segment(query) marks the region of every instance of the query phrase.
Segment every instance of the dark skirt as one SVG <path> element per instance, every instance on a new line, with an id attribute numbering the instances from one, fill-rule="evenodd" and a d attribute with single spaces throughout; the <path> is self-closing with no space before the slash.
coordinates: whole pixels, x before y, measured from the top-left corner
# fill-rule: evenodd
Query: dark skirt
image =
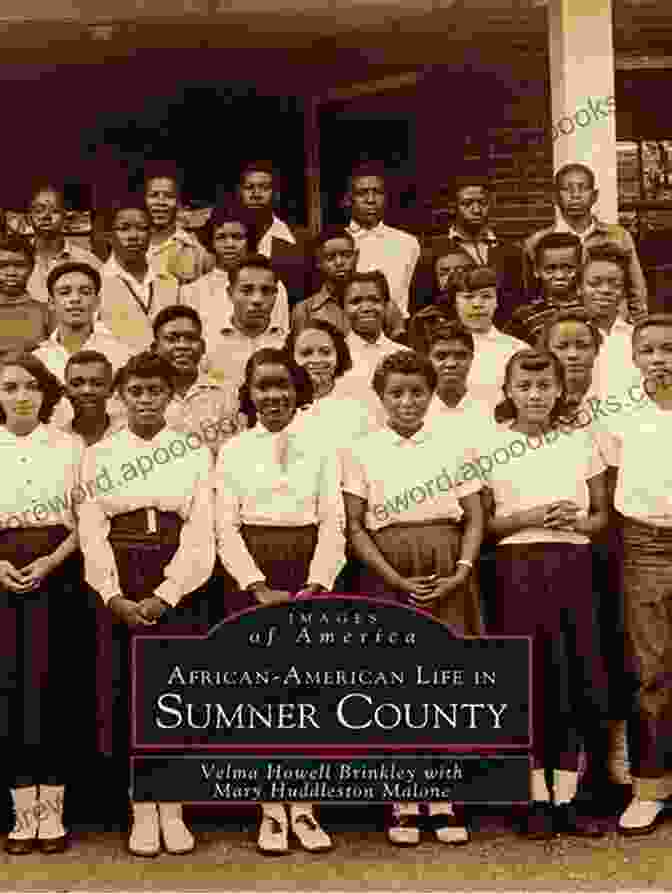
<path id="1" fill-rule="evenodd" d="M 496 548 L 496 597 L 489 633 L 504 635 L 525 635 L 533 637 L 532 681 L 533 685 L 533 755 L 536 765 L 565 770 L 577 770 L 581 744 L 595 736 L 595 728 L 606 725 L 608 680 L 604 661 L 600 651 L 599 631 L 592 585 L 592 555 L 590 546 L 559 543 L 502 544 Z"/>
<path id="2" fill-rule="evenodd" d="M 452 576 L 456 571 L 456 562 L 460 555 L 462 533 L 459 525 L 446 521 L 428 523 L 395 524 L 370 533 L 371 538 L 387 561 L 403 577 L 423 576 L 435 573 L 442 578 Z M 437 605 L 427 608 L 436 618 L 454 628 L 458 633 L 466 635 L 480 635 L 483 631 L 478 584 L 473 571 L 464 585 Z M 407 604 L 412 604 L 407 593 L 393 589 L 373 570 L 362 563 L 358 574 L 357 592 L 362 595 L 394 600 Z"/>
<path id="3" fill-rule="evenodd" d="M 52 754 L 54 764 L 65 758 L 65 742 L 69 751 L 76 740 L 75 725 L 83 707 L 79 702 L 77 681 L 91 673 L 90 669 L 80 666 L 82 653 L 72 646 L 77 634 L 82 608 L 81 556 L 76 552 L 44 579 L 38 589 L 23 595 L 0 588 L 0 735 L 12 774 L 16 761 L 24 767 L 27 754 Z M 53 552 L 71 533 L 64 525 L 53 525 L 45 527 L 0 530 L 0 560 L 10 561 L 16 568 L 22 568 L 35 559 Z"/>
<path id="4" fill-rule="evenodd" d="M 130 743 L 130 645 L 134 635 L 161 636 L 172 634 L 205 634 L 209 631 L 204 587 L 182 599 L 176 608 L 167 611 L 155 626 L 130 629 L 99 598 L 97 609 L 97 709 L 98 749 L 105 754 L 122 754 L 128 751 Z M 147 533 L 147 510 L 142 509 L 112 517 L 109 538 L 115 557 L 121 590 L 125 598 L 137 602 L 152 596 L 154 590 L 164 581 L 164 570 L 177 551 L 183 522 L 177 513 L 156 511 L 156 533 Z"/>
<path id="5" fill-rule="evenodd" d="M 241 535 L 252 558 L 265 577 L 267 585 L 271 588 L 296 593 L 307 583 L 310 566 L 317 545 L 318 533 L 318 525 L 309 525 L 296 527 L 282 526 L 242 525 Z M 237 589 L 226 596 L 229 614 L 259 605 L 253 594 Z"/>

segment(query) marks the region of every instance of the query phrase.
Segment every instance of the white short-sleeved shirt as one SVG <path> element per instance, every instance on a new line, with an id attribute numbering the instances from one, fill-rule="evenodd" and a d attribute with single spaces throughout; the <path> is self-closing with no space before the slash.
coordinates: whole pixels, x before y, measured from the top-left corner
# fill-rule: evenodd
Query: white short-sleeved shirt
<path id="1" fill-rule="evenodd" d="M 617 318 L 609 334 L 602 332 L 603 341 L 596 358 L 592 379 L 592 388 L 597 395 L 604 396 L 610 394 L 626 400 L 630 387 L 641 380 L 641 373 L 632 361 L 632 334 L 634 326 Z"/>
<path id="2" fill-rule="evenodd" d="M 79 498 L 77 489 L 80 463 L 84 448 L 82 439 L 66 433 L 51 425 L 39 424 L 29 435 L 17 436 L 4 426 L 0 426 L 0 466 L 3 475 L 0 491 L 0 529 L 15 527 L 42 527 L 52 525 L 63 525 L 74 529 L 73 494 L 75 507 Z"/>
<path id="3" fill-rule="evenodd" d="M 343 451 L 343 490 L 366 501 L 365 527 L 372 532 L 395 523 L 428 522 L 439 520 L 459 521 L 464 513 L 458 500 L 482 489 L 482 482 L 475 476 L 466 481 L 459 473 L 469 462 L 469 458 L 456 442 L 437 437 L 434 431 L 423 428 L 411 437 L 403 437 L 387 426 L 361 439 L 348 450 Z"/>
<path id="4" fill-rule="evenodd" d="M 209 450 L 188 434 L 165 427 L 151 439 L 144 440 L 125 427 L 85 450 L 80 479 L 89 493 L 79 509 L 79 530 L 87 583 L 99 593 L 104 602 L 121 593 L 114 554 L 108 539 L 111 517 L 142 509 L 177 513 L 184 521 L 177 552 L 164 570 L 165 579 L 154 592 L 173 606 L 184 596 L 202 586 L 208 579 L 214 566 L 214 512 L 212 482 L 212 458 Z M 152 520 L 148 511 L 148 534 Z"/>
<path id="5" fill-rule="evenodd" d="M 647 400 L 636 413 L 614 415 L 610 420 L 611 451 L 607 461 L 609 465 L 618 467 L 618 477 L 614 500 L 615 508 L 625 516 L 647 524 L 663 527 L 672 527 L 672 465 L 669 460 L 672 450 L 672 411 L 662 409 L 653 401 Z"/>
<path id="6" fill-rule="evenodd" d="M 447 438 L 458 438 L 470 453 L 477 456 L 489 442 L 495 424 L 492 406 L 486 402 L 474 399 L 468 391 L 455 407 L 448 407 L 436 392 L 432 398 L 424 422 L 424 428 L 435 429 L 438 435 Z"/>
<path id="7" fill-rule="evenodd" d="M 549 503 L 564 500 L 572 501 L 582 508 L 579 517 L 587 517 L 591 502 L 586 481 L 606 470 L 606 466 L 597 445 L 589 433 L 579 428 L 553 429 L 544 436 L 528 436 L 512 431 L 509 423 L 498 427 L 487 451 L 483 451 L 479 461 L 495 500 L 495 517 L 505 517 Z M 585 544 L 590 542 L 588 536 L 572 531 L 561 531 L 543 528 L 528 528 L 504 538 L 498 544 L 545 542 Z"/>
<path id="8" fill-rule="evenodd" d="M 489 404 L 492 408 L 504 400 L 503 388 L 505 377 L 505 368 L 509 359 L 520 350 L 529 350 L 530 346 L 520 340 L 501 332 L 493 326 L 487 333 L 472 332 L 475 350 L 474 357 L 468 378 L 468 390 L 471 397 Z"/>
<path id="9" fill-rule="evenodd" d="M 421 253 L 420 243 L 411 233 L 389 226 L 381 222 L 371 229 L 363 228 L 351 220 L 348 228 L 354 239 L 359 253 L 357 267 L 358 272 L 367 272 L 378 270 L 384 273 L 387 279 L 392 300 L 396 302 L 404 317 L 408 318 L 409 296 L 413 274 Z"/>

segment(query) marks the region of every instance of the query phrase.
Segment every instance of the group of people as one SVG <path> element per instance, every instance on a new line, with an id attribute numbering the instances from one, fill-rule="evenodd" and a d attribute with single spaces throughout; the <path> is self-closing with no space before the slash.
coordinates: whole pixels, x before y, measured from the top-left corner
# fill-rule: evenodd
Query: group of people
<path id="1" fill-rule="evenodd" d="M 558 223 L 519 246 L 502 246 L 487 222 L 491 198 L 487 184 L 472 179 L 457 186 L 455 224 L 429 260 L 414 236 L 385 224 L 386 180 L 378 168 L 355 169 L 349 181 L 350 224 L 323 230 L 312 247 L 321 283 L 312 295 L 306 289 L 305 249 L 273 211 L 274 175 L 268 164 L 256 163 L 243 170 L 237 197 L 215 209 L 200 239 L 176 226 L 180 183 L 166 171 L 147 177 L 144 196 L 120 200 L 109 218 L 111 253 L 105 261 L 63 238 L 63 195 L 48 185 L 31 198 L 34 245 L 15 236 L 0 239 L 0 638 L 0 724 L 16 820 L 4 847 L 10 854 L 62 851 L 68 844 L 62 816 L 65 782 L 76 773 L 75 750 L 62 729 L 76 730 L 81 706 L 64 695 L 75 676 L 95 675 L 99 751 L 127 761 L 129 736 L 129 647 L 135 634 L 201 633 L 231 612 L 322 592 L 349 593 L 394 600 L 427 612 L 464 634 L 530 635 L 533 640 L 533 738 L 530 801 L 521 830 L 531 837 L 604 834 L 597 809 L 577 796 L 581 761 L 594 780 L 605 774 L 614 733 L 625 720 L 634 797 L 618 820 L 623 835 L 652 832 L 672 791 L 669 758 L 672 528 L 665 434 L 672 424 L 672 316 L 648 315 L 646 283 L 629 233 L 592 215 L 597 196 L 592 170 L 581 164 L 566 165 L 555 177 Z M 195 844 L 177 803 L 133 802 L 129 849 L 135 855 L 190 852 Z M 328 850 L 333 844 L 310 804 L 263 803 L 257 844 L 263 853 L 287 853 L 290 830 L 307 851 Z M 465 844 L 470 836 L 458 805 L 395 803 L 385 833 L 392 844 L 415 846 L 427 827 L 445 844 Z M 88 636 L 95 636 L 95 663 L 81 667 Z M 80 622 L 85 603 L 95 607 L 95 631 Z"/>

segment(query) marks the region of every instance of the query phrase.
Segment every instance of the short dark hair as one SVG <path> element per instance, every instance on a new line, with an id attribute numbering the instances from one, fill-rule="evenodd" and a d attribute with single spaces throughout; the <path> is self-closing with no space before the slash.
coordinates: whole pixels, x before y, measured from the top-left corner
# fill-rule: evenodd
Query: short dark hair
<path id="1" fill-rule="evenodd" d="M 561 232 L 552 232 L 544 235 L 537 243 L 534 249 L 535 266 L 540 266 L 543 254 L 547 250 L 571 248 L 577 253 L 577 263 L 581 264 L 582 254 L 582 244 L 580 239 L 575 233 Z"/>
<path id="2" fill-rule="evenodd" d="M 354 272 L 348 279 L 344 289 L 344 299 L 348 293 L 352 285 L 358 283 L 374 283 L 377 287 L 385 303 L 389 302 L 391 298 L 390 290 L 387 278 L 383 272 L 379 270 L 364 272 Z"/>
<path id="3" fill-rule="evenodd" d="M 23 351 L 9 353 L 0 359 L 0 371 L 6 367 L 17 366 L 22 368 L 37 380 L 40 390 L 44 396 L 38 415 L 39 422 L 46 423 L 50 421 L 54 409 L 64 395 L 64 387 L 57 377 L 48 369 L 42 361 L 32 353 Z M 0 406 L 0 423 L 4 424 L 6 420 L 6 414 Z"/>
<path id="4" fill-rule="evenodd" d="M 538 338 L 537 344 L 538 350 L 550 351 L 549 345 L 551 332 L 558 324 L 575 322 L 584 324 L 590 331 L 592 339 L 596 349 L 599 350 L 603 342 L 603 337 L 588 311 L 576 310 L 560 310 L 553 314 L 546 322 Z"/>
<path id="5" fill-rule="evenodd" d="M 561 393 L 550 414 L 550 420 L 555 424 L 568 416 L 568 409 L 566 403 L 566 385 L 564 369 L 558 357 L 550 351 L 529 349 L 523 349 L 511 356 L 505 365 L 504 388 L 510 384 L 514 368 L 518 366 L 527 371 L 540 372 L 550 367 L 561 387 Z M 494 412 L 495 420 L 499 423 L 517 419 L 517 412 L 512 400 L 504 393 L 504 400 L 495 407 Z"/>
<path id="6" fill-rule="evenodd" d="M 80 365 L 96 363 L 100 363 L 105 367 L 107 376 L 111 383 L 114 376 L 114 372 L 113 367 L 108 357 L 99 351 L 89 350 L 82 350 L 70 356 L 67 361 L 64 372 L 64 379 L 67 381 L 69 371 L 71 367 L 78 364 Z"/>
<path id="7" fill-rule="evenodd" d="M 150 378 L 157 377 L 162 379 L 168 386 L 171 392 L 174 393 L 174 380 L 175 372 L 169 361 L 149 349 L 131 357 L 125 365 L 118 370 L 113 382 L 113 390 L 120 391 L 124 387 L 131 377 L 144 378 Z"/>
<path id="8" fill-rule="evenodd" d="M 435 391 L 438 380 L 437 373 L 427 356 L 419 352 L 408 350 L 400 350 L 386 356 L 377 364 L 372 380 L 372 387 L 380 399 L 383 395 L 387 380 L 391 374 L 420 375 L 424 378 L 430 390 Z"/>
<path id="9" fill-rule="evenodd" d="M 435 344 L 441 341 L 449 341 L 456 340 L 460 341 L 470 350 L 472 354 L 475 352 L 475 345 L 472 333 L 468 330 L 458 321 L 445 321 L 431 329 L 427 337 L 427 350 L 429 353 Z"/>
<path id="10" fill-rule="evenodd" d="M 277 173 L 272 162 L 268 159 L 255 159 L 250 161 L 245 162 L 240 172 L 238 183 L 242 185 L 245 176 L 252 173 L 265 173 L 270 175 L 273 179 L 273 184 L 276 185 Z"/>
<path id="11" fill-rule="evenodd" d="M 229 285 L 233 288 L 237 283 L 241 270 L 248 268 L 262 269 L 270 271 L 274 276 L 276 284 L 278 280 L 278 276 L 274 268 L 270 259 L 258 253 L 247 253 L 239 262 L 236 266 L 229 271 Z"/>
<path id="12" fill-rule="evenodd" d="M 476 174 L 474 175 L 464 174 L 455 177 L 453 184 L 453 198 L 457 204 L 459 197 L 459 193 L 463 190 L 469 187 L 479 187 L 483 189 L 490 198 L 492 190 L 487 176 Z"/>
<path id="13" fill-rule="evenodd" d="M 53 298 L 53 288 L 57 281 L 63 276 L 70 273 L 77 272 L 87 276 L 92 280 L 96 293 L 99 294 L 101 290 L 102 281 L 98 270 L 91 265 L 85 262 L 72 261 L 59 264 L 50 271 L 47 277 L 46 285 L 49 295 Z"/>
<path id="14" fill-rule="evenodd" d="M 38 194 L 45 192 L 52 192 L 57 196 L 63 209 L 66 207 L 65 200 L 65 191 L 63 185 L 59 185 L 52 181 L 48 180 L 41 180 L 35 182 L 31 187 L 29 197 L 29 205 L 31 205 Z"/>
<path id="15" fill-rule="evenodd" d="M 376 177 L 382 180 L 386 188 L 388 176 L 384 164 L 379 161 L 371 160 L 369 161 L 363 161 L 353 166 L 348 177 L 348 191 L 352 190 L 354 180 L 366 177 Z"/>
<path id="16" fill-rule="evenodd" d="M 587 248 L 586 255 L 582 268 L 582 275 L 592 262 L 609 262 L 619 267 L 623 273 L 624 277 L 624 283 L 627 289 L 629 281 L 629 257 L 616 245 L 607 243 L 593 248 Z"/>
<path id="17" fill-rule="evenodd" d="M 152 324 L 154 339 L 158 338 L 159 331 L 165 325 L 173 320 L 186 318 L 192 321 L 198 329 L 199 337 L 202 337 L 203 327 L 200 315 L 196 309 L 188 305 L 180 304 L 175 304 L 164 307 L 155 317 Z"/>
<path id="18" fill-rule="evenodd" d="M 21 235 L 18 234 L 14 235 L 8 235 L 4 236 L 0 235 L 0 251 L 16 253 L 24 255 L 31 265 L 34 265 L 35 260 L 34 251 L 31 244 L 27 238 Z"/>
<path id="19" fill-rule="evenodd" d="M 149 161 L 145 166 L 143 174 L 143 191 L 146 192 L 150 180 L 161 178 L 170 179 L 175 185 L 178 197 L 182 190 L 182 173 L 175 161 Z"/>
<path id="20" fill-rule="evenodd" d="M 113 229 L 118 214 L 122 211 L 130 210 L 141 211 L 149 220 L 150 216 L 145 202 L 144 195 L 137 193 L 128 193 L 124 195 L 116 197 L 111 205 L 108 209 L 106 215 L 107 219 L 106 224 L 109 230 Z"/>
<path id="21" fill-rule="evenodd" d="M 297 331 L 292 330 L 287 337 L 285 344 L 285 350 L 294 358 L 296 342 L 303 331 L 311 329 L 323 332 L 329 335 L 333 343 L 337 357 L 337 362 L 334 377 L 338 378 L 348 371 L 352 369 L 352 357 L 345 336 L 342 331 L 328 321 L 319 319 L 313 319 L 309 317 Z"/>
<path id="22" fill-rule="evenodd" d="M 348 241 L 355 247 L 355 241 L 353 236 L 345 227 L 333 226 L 327 226 L 314 238 L 312 245 L 313 254 L 317 255 L 323 248 L 325 244 L 329 241 L 337 239 L 344 239 Z"/>
<path id="23" fill-rule="evenodd" d="M 497 287 L 497 272 L 494 268 L 486 266 L 477 266 L 465 270 L 462 280 L 459 284 L 462 288 L 459 290 L 470 291 L 476 291 L 485 288 Z"/>
<path id="24" fill-rule="evenodd" d="M 242 203 L 230 199 L 219 204 L 215 207 L 201 232 L 203 244 L 212 251 L 213 247 L 215 230 L 224 224 L 233 222 L 240 223 L 246 227 L 247 253 L 251 252 L 258 242 L 258 238 L 250 212 Z"/>
<path id="25" fill-rule="evenodd" d="M 660 314 L 650 314 L 635 324 L 632 333 L 632 343 L 634 344 L 636 338 L 644 329 L 652 327 L 661 327 L 672 328 L 672 314 L 658 313 Z"/>
<path id="26" fill-rule="evenodd" d="M 240 410 L 247 418 L 249 427 L 255 426 L 257 419 L 257 411 L 250 394 L 250 384 L 255 371 L 261 364 L 278 364 L 284 366 L 288 371 L 296 389 L 297 401 L 297 409 L 307 406 L 312 402 L 314 395 L 312 380 L 304 368 L 299 366 L 285 348 L 262 348 L 254 353 L 249 359 L 246 365 L 243 384 L 239 387 L 239 402 Z"/>
<path id="27" fill-rule="evenodd" d="M 564 165 L 557 170 L 554 179 L 554 184 L 556 192 L 560 192 L 560 184 L 561 180 L 566 174 L 574 172 L 581 172 L 586 175 L 589 181 L 591 190 L 594 190 L 596 185 L 595 175 L 592 169 L 583 163 L 573 162 Z"/>

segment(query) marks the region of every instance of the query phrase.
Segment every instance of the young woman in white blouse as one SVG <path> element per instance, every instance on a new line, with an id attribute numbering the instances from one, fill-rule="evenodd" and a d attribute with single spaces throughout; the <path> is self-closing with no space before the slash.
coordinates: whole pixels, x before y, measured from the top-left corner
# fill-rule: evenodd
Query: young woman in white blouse
<path id="1" fill-rule="evenodd" d="M 0 501 L 0 730 L 6 774 L 10 779 L 15 821 L 4 848 L 9 854 L 27 854 L 36 846 L 45 854 L 64 850 L 68 842 L 62 822 L 64 785 L 74 754 L 67 733 L 76 735 L 77 700 L 68 696 L 79 669 L 72 659 L 70 644 L 76 625 L 82 574 L 76 557 L 77 537 L 71 506 L 77 490 L 77 475 L 83 447 L 80 440 L 47 424 L 62 394 L 62 386 L 38 359 L 29 354 L 8 354 L 0 364 L 0 464 L 4 473 Z"/>
<path id="2" fill-rule="evenodd" d="M 487 526 L 496 540 L 496 595 L 488 629 L 490 634 L 531 636 L 533 641 L 532 688 L 533 748 L 532 752 L 531 801 L 523 827 L 529 838 L 548 838 L 559 832 L 595 837 L 604 833 L 601 827 L 576 800 L 580 748 L 606 726 L 607 676 L 600 649 L 593 590 L 591 538 L 607 526 L 609 511 L 605 463 L 588 432 L 563 424 L 565 384 L 562 364 L 553 353 L 526 350 L 516 353 L 505 366 L 505 400 L 495 411 L 501 425 L 479 459 L 492 493 L 494 509 Z"/>
<path id="3" fill-rule="evenodd" d="M 210 452 L 196 433 L 185 434 L 166 427 L 165 411 L 173 395 L 173 370 L 166 360 L 148 351 L 133 357 L 118 373 L 114 383 L 127 410 L 128 426 L 86 450 L 82 465 L 82 480 L 97 483 L 80 509 L 80 538 L 87 584 L 100 595 L 98 634 L 98 715 L 100 747 L 104 754 L 127 754 L 129 734 L 129 648 L 134 633 L 207 632 L 206 608 L 197 591 L 209 580 L 214 564 L 214 508 L 210 478 L 212 461 Z M 129 841 L 129 851 L 138 856 L 156 856 L 162 844 L 169 853 L 186 853 L 194 848 L 194 839 L 182 819 L 181 805 L 173 803 L 132 802 L 133 824 Z"/>
<path id="4" fill-rule="evenodd" d="M 300 408 L 309 404 L 314 391 L 308 374 L 283 350 L 269 348 L 257 351 L 248 361 L 241 393 L 241 411 L 247 415 L 250 428 L 223 445 L 218 458 L 215 477 L 217 550 L 223 565 L 239 587 L 240 597 L 230 608 L 239 609 L 286 600 L 295 594 L 307 596 L 331 590 L 345 562 L 344 513 L 336 455 L 324 453 L 330 446 L 319 438 L 318 428 Z M 283 803 L 263 803 L 258 845 L 262 853 L 277 854 L 288 852 L 288 817 Z M 310 804 L 290 804 L 289 825 L 303 847 L 311 852 L 330 849 L 331 839 L 318 824 Z"/>
<path id="5" fill-rule="evenodd" d="M 457 473 L 468 461 L 468 453 L 457 429 L 453 437 L 446 437 L 447 429 L 427 429 L 423 422 L 437 384 L 437 373 L 427 357 L 410 351 L 400 351 L 385 357 L 374 373 L 373 386 L 389 418 L 386 427 L 365 437 L 344 453 L 344 495 L 350 545 L 362 565 L 356 593 L 397 600 L 427 610 L 465 635 L 478 635 L 482 630 L 479 597 L 471 574 L 483 537 L 483 515 L 480 498 L 481 482 L 474 476 L 457 484 Z M 468 841 L 467 830 L 450 803 L 430 803 L 428 822 L 441 842 L 459 845 Z M 387 831 L 389 841 L 397 845 L 410 846 L 420 844 L 420 804 L 402 803 L 394 805 L 395 822 Z"/>

